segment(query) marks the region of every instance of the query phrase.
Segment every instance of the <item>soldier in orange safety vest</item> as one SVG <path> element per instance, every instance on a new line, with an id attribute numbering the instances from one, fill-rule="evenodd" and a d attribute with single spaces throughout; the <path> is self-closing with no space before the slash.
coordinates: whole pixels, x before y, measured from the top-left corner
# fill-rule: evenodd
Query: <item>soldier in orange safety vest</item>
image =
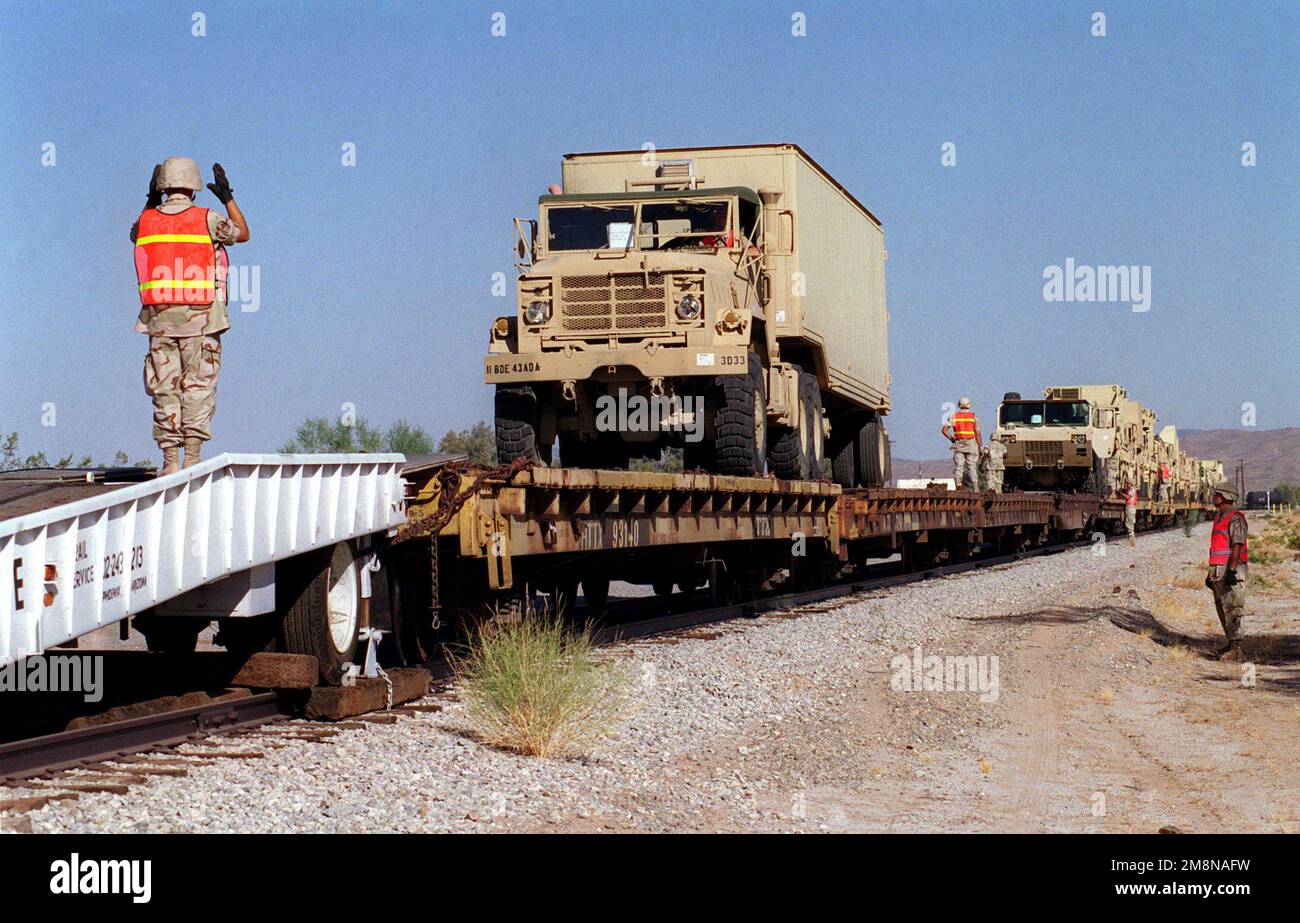
<path id="1" fill-rule="evenodd" d="M 1246 604 L 1246 578 L 1248 559 L 1248 526 L 1245 515 L 1234 507 L 1239 495 L 1231 483 L 1224 481 L 1214 488 L 1213 500 L 1215 514 L 1212 525 L 1206 585 L 1213 593 L 1217 612 L 1228 644 L 1221 652 L 1221 657 L 1233 656 L 1239 648 L 1239 631 Z"/>
<path id="2" fill-rule="evenodd" d="M 221 335 L 228 327 L 225 246 L 249 240 L 249 230 L 221 164 L 213 164 L 214 181 L 207 186 L 228 211 L 226 217 L 195 204 L 194 198 L 203 185 L 196 162 L 186 157 L 171 157 L 155 167 L 145 208 L 131 229 L 141 307 L 134 330 L 150 337 L 144 372 L 145 387 L 153 402 L 153 437 L 163 452 L 163 476 L 179 470 L 181 446 L 185 449 L 184 467 L 198 463 L 203 442 L 211 438 L 210 423 L 215 410 L 215 395 L 221 360 Z"/>
<path id="3" fill-rule="evenodd" d="M 1171 497 L 1171 469 L 1167 463 L 1161 462 L 1159 466 L 1159 479 L 1158 494 L 1161 502 L 1168 502 Z"/>
<path id="4" fill-rule="evenodd" d="M 974 413 L 970 410 L 971 402 L 969 397 L 962 397 L 959 402 L 959 409 L 951 415 L 950 422 L 941 425 L 941 433 L 951 442 L 954 462 L 954 473 L 955 487 L 960 490 L 967 486 L 974 491 L 978 489 L 977 465 L 982 447 L 982 439 L 977 419 Z"/>

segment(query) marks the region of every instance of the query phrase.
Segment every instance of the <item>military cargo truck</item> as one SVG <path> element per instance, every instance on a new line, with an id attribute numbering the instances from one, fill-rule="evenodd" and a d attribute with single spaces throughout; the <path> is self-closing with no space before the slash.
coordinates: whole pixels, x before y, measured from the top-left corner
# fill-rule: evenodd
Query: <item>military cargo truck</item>
<path id="1" fill-rule="evenodd" d="M 1022 399 L 1018 392 L 1006 392 L 999 408 L 995 436 L 1006 445 L 1004 482 L 1009 489 L 1084 491 L 1115 497 L 1132 484 L 1137 486 L 1141 500 L 1160 501 L 1162 481 L 1169 485 L 1165 500 L 1205 499 L 1206 481 L 1223 468 L 1216 462 L 1204 462 L 1182 453 L 1175 426 L 1170 425 L 1155 434 L 1156 413 L 1130 398 L 1121 386 L 1112 385 L 1052 386 L 1044 389 L 1042 399 Z"/>
<path id="2" fill-rule="evenodd" d="M 1045 387 L 1042 399 L 1022 400 L 1018 392 L 1008 392 L 999 407 L 996 435 L 1006 446 L 1004 479 L 1008 489 L 1087 491 L 1111 497 L 1134 481 L 1143 497 L 1154 484 L 1154 414 L 1129 397 L 1119 385 Z"/>
<path id="3" fill-rule="evenodd" d="M 556 461 L 567 466 L 624 467 L 635 457 L 657 457 L 665 447 L 682 447 L 686 468 L 736 475 L 771 473 L 790 479 L 818 478 L 828 457 L 835 479 L 845 486 L 880 486 L 890 477 L 889 444 L 882 418 L 890 411 L 883 231 L 875 216 L 797 146 L 775 145 L 569 154 L 562 160 L 563 193 L 540 196 L 537 219 L 516 219 L 517 310 L 491 324 L 485 379 L 496 387 L 497 449 L 502 462 L 522 457 L 549 464 Z"/>

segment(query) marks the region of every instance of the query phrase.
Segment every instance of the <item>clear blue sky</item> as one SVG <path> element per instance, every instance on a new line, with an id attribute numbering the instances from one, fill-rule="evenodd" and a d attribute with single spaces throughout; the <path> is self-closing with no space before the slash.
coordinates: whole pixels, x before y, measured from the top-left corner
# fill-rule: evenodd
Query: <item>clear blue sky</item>
<path id="1" fill-rule="evenodd" d="M 131 330 L 137 308 L 128 227 L 140 209 L 153 164 L 174 153 L 225 165 L 254 236 L 232 258 L 261 268 L 261 310 L 235 314 L 226 342 L 213 450 L 272 450 L 305 415 L 335 415 L 344 401 L 378 425 L 404 417 L 438 434 L 491 416 L 491 390 L 481 382 L 487 326 L 512 303 L 490 295 L 492 273 L 511 272 L 511 216 L 530 214 L 566 151 L 789 141 L 799 143 L 878 215 L 885 225 L 895 411 L 889 422 L 897 456 L 940 456 L 940 406 L 966 392 L 989 423 L 1000 393 L 1057 383 L 1120 382 L 1168 422 L 1191 428 L 1239 426 L 1242 402 L 1254 402 L 1262 429 L 1300 423 L 1300 7 L 1295 4 L 1065 3 L 516 3 L 19 3 L 3 0 L 0 12 L 0 429 L 20 431 L 24 452 L 155 455 L 141 373 L 146 340 Z M 1047 304 L 1042 297 L 1044 267 L 1065 262 L 1152 266 L 1152 310 L 1136 314 L 1123 304 Z M 807 14 L 807 37 L 791 37 L 792 10 Z M 190 36 L 194 8 L 206 13 L 207 37 Z M 1090 14 L 1103 9 L 1108 36 L 1090 35 Z M 957 144 L 957 166 L 940 166 L 943 142 Z M 1241 145 L 1257 144 L 1258 166 L 1241 166 Z M 342 143 L 357 144 L 357 166 L 340 165 Z M 57 166 L 41 166 L 42 144 L 57 144 Z M 496 10 L 506 13 L 506 37 L 489 34 Z M 56 404 L 57 426 L 41 427 L 43 403 Z"/>

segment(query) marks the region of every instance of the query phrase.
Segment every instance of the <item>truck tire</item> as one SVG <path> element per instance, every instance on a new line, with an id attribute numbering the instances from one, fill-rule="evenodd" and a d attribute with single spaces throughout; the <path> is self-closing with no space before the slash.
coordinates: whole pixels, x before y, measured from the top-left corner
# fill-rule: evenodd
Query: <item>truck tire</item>
<path id="1" fill-rule="evenodd" d="M 892 473 L 892 454 L 889 437 L 886 428 L 881 421 L 879 428 L 881 443 L 881 449 L 884 460 L 884 468 L 882 486 L 886 486 L 893 480 Z"/>
<path id="2" fill-rule="evenodd" d="M 866 487 L 881 487 L 889 480 L 892 473 L 892 467 L 887 435 L 879 419 L 873 419 L 864 425 L 858 435 L 858 452 L 862 485 Z"/>
<path id="3" fill-rule="evenodd" d="M 767 429 L 765 374 L 759 357 L 752 351 L 748 353 L 746 375 L 717 376 L 705 399 L 706 413 L 711 413 L 714 433 L 710 453 L 703 443 L 686 443 L 690 460 L 719 474 L 738 476 L 763 475 L 765 468 Z"/>
<path id="4" fill-rule="evenodd" d="M 501 464 L 507 464 L 522 457 L 534 462 L 539 460 L 537 441 L 538 416 L 536 394 L 530 385 L 497 385 L 495 397 L 495 425 L 497 460 Z"/>
<path id="5" fill-rule="evenodd" d="M 347 542 L 340 542 L 329 548 L 278 563 L 276 576 L 277 608 L 284 613 L 281 625 L 281 649 L 286 652 L 314 656 L 318 662 L 320 683 L 332 686 L 340 685 L 355 656 L 360 625 L 361 596 L 360 565 Z"/>
<path id="6" fill-rule="evenodd" d="M 859 437 L 866 418 L 863 414 L 846 412 L 837 415 L 833 423 L 832 437 L 827 448 L 827 453 L 831 459 L 832 480 L 843 488 L 848 489 L 864 486 L 860 473 L 859 448 Z"/>
<path id="7" fill-rule="evenodd" d="M 815 376 L 798 370 L 800 411 L 799 426 L 782 430 L 773 445 L 770 461 L 777 478 L 791 480 L 819 479 L 822 475 L 822 460 L 824 453 L 823 422 L 823 411 L 820 391 Z"/>

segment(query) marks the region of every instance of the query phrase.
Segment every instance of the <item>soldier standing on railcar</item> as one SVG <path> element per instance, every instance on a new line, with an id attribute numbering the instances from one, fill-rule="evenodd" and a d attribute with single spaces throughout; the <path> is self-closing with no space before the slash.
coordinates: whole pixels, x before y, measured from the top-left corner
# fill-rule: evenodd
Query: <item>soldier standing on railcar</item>
<path id="1" fill-rule="evenodd" d="M 962 489 L 968 485 L 971 490 L 978 490 L 978 474 L 976 469 L 983 444 L 977 418 L 970 409 L 971 401 L 969 397 L 962 397 L 959 402 L 959 409 L 952 414 L 950 423 L 944 424 L 941 428 L 941 433 L 951 442 L 954 462 L 954 477 L 956 489 Z"/>
<path id="2" fill-rule="evenodd" d="M 1002 493 L 1005 467 L 1004 457 L 1006 452 L 1006 447 L 997 435 L 993 435 L 983 451 L 983 460 L 988 490 L 997 493 Z"/>
<path id="3" fill-rule="evenodd" d="M 199 462 L 202 443 L 211 438 L 210 423 L 215 411 L 215 395 L 221 360 L 221 334 L 229 328 L 226 289 L 228 262 L 224 247 L 249 240 L 249 230 L 221 164 L 213 164 L 214 182 L 207 186 L 227 210 L 228 217 L 195 205 L 194 198 L 203 185 L 196 162 L 186 157 L 172 157 L 155 167 L 145 208 L 131 229 L 141 306 L 134 330 L 150 337 L 144 371 L 145 387 L 154 404 L 153 437 L 165 456 L 160 474 L 171 474 L 180 468 L 179 449 L 185 446 L 184 468 Z"/>

